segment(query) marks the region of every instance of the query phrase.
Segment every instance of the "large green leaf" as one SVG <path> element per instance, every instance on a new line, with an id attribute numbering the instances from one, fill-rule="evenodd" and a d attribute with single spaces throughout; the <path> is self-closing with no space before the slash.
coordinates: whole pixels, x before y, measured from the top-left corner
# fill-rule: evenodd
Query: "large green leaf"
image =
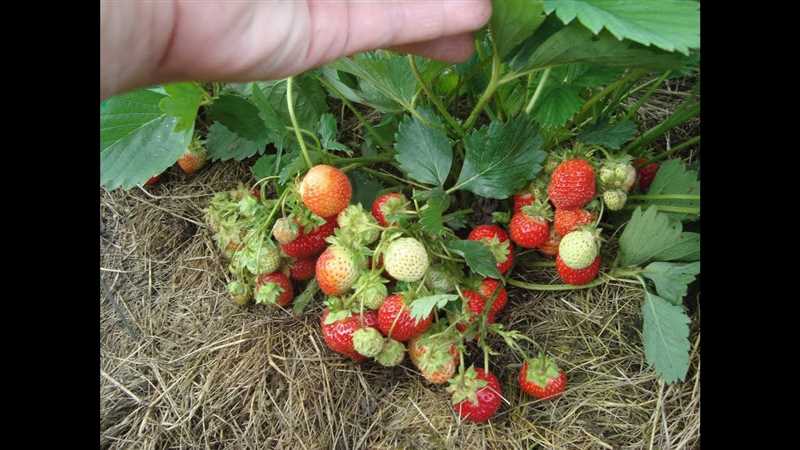
<path id="1" fill-rule="evenodd" d="M 545 88 L 532 114 L 536 122 L 543 127 L 562 127 L 573 115 L 579 111 L 584 102 L 580 95 L 580 89 L 576 87 L 560 83 Z"/>
<path id="2" fill-rule="evenodd" d="M 684 297 L 688 290 L 688 286 L 700 272 L 700 261 L 691 263 L 678 263 L 654 262 L 648 265 L 640 275 L 652 281 L 655 285 L 656 291 L 661 297 L 675 305 L 681 305 Z"/>
<path id="3" fill-rule="evenodd" d="M 484 197 L 499 199 L 508 198 L 539 173 L 546 155 L 542 148 L 543 141 L 536 128 L 527 120 L 527 116 L 519 116 L 506 123 L 495 122 L 474 131 L 465 137 L 464 142 L 466 153 L 464 163 L 456 186 Z"/>
<path id="4" fill-rule="evenodd" d="M 632 139 L 637 131 L 636 124 L 628 119 L 624 119 L 611 125 L 606 118 L 586 129 L 577 136 L 578 141 L 588 144 L 596 144 L 611 149 L 619 149 L 624 144 Z"/>
<path id="5" fill-rule="evenodd" d="M 422 108 L 418 111 L 426 120 L 439 127 L 432 128 L 425 125 L 416 118 L 409 116 L 404 119 L 398 129 L 395 148 L 396 152 L 395 159 L 409 178 L 422 183 L 443 186 L 447 178 L 451 168 L 453 158 L 452 145 L 445 132 L 441 130 L 442 122 L 430 109 Z"/>
<path id="6" fill-rule="evenodd" d="M 678 55 L 659 50 L 648 48 L 631 41 L 620 41 L 605 30 L 596 35 L 576 22 L 558 29 L 549 19 L 531 37 L 527 39 L 513 57 L 510 64 L 513 69 L 519 72 L 576 63 L 586 63 L 617 67 L 641 67 L 662 70 L 680 67 L 683 62 Z"/>
<path id="7" fill-rule="evenodd" d="M 232 132 L 241 137 L 253 142 L 266 142 L 270 136 L 265 124 L 259 116 L 259 109 L 251 101 L 244 97 L 234 94 L 224 94 L 217 98 L 209 109 L 208 114 L 209 118 L 219 122 Z"/>
<path id="8" fill-rule="evenodd" d="M 656 295 L 645 291 L 645 300 L 642 307 L 643 321 L 643 340 L 645 355 L 648 362 L 658 373 L 665 383 L 671 383 L 684 379 L 688 370 L 690 345 L 688 340 L 690 320 L 681 306 L 674 305 Z"/>
<path id="9" fill-rule="evenodd" d="M 693 170 L 688 170 L 680 159 L 670 159 L 661 164 L 656 175 L 647 193 L 649 195 L 662 195 L 679 194 L 700 195 L 700 185 L 697 172 Z M 687 207 L 694 207 L 696 208 L 700 206 L 700 200 L 690 200 L 677 199 L 673 200 L 645 200 L 645 206 L 649 204 Z M 696 219 L 698 215 L 669 212 L 665 212 L 676 220 L 684 220 Z"/>
<path id="10" fill-rule="evenodd" d="M 496 264 L 496 260 L 488 246 L 481 241 L 463 240 L 452 240 L 446 242 L 447 248 L 454 253 L 464 258 L 469 268 L 474 272 L 480 275 L 497 279 L 501 279 L 501 275 L 498 270 Z"/>
<path id="11" fill-rule="evenodd" d="M 166 114 L 175 117 L 177 120 L 175 131 L 178 132 L 193 128 L 199 107 L 206 93 L 197 83 L 191 82 L 185 83 L 177 83 L 164 86 L 164 89 L 168 96 L 162 99 L 159 104 L 161 110 Z"/>
<path id="12" fill-rule="evenodd" d="M 620 266 L 640 265 L 652 261 L 693 261 L 699 259 L 700 237 L 697 233 L 682 232 L 682 223 L 673 221 L 665 214 L 658 212 L 657 207 L 652 206 L 644 212 L 638 206 L 634 211 L 619 240 L 620 252 Z"/>
<path id="13" fill-rule="evenodd" d="M 491 27 L 494 35 L 498 53 L 501 58 L 505 56 L 515 47 L 536 31 L 546 17 L 543 11 L 544 7 L 544 0 L 494 0 L 492 7 Z"/>
<path id="14" fill-rule="evenodd" d="M 150 90 L 140 90 L 108 99 L 100 112 L 100 150 L 101 184 L 109 189 L 123 188 L 127 189 L 145 182 L 152 176 L 159 174 L 173 164 L 188 147 L 194 131 L 194 124 L 179 132 L 175 131 L 178 119 L 163 112 L 160 107 L 160 102 L 169 96 Z"/>
<path id="15" fill-rule="evenodd" d="M 418 321 L 423 320 L 430 316 L 434 308 L 443 308 L 450 302 L 459 298 L 459 296 L 455 294 L 438 294 L 414 299 L 411 304 L 410 313 L 411 317 Z"/>
<path id="16" fill-rule="evenodd" d="M 206 141 L 206 146 L 209 158 L 213 161 L 226 161 L 232 159 L 237 161 L 241 161 L 258 153 L 263 153 L 267 144 L 267 140 L 263 139 L 258 142 L 251 141 L 231 131 L 220 122 L 215 122 L 208 130 Z"/>
<path id="17" fill-rule="evenodd" d="M 596 35 L 604 28 L 619 40 L 628 39 L 644 45 L 652 45 L 667 51 L 677 51 L 689 55 L 689 49 L 700 48 L 700 3 L 696 1 L 678 0 L 642 0 L 630 1 L 608 0 L 544 0 L 546 14 L 554 12 L 565 23 L 569 23 L 576 18 Z"/>
<path id="18" fill-rule="evenodd" d="M 435 236 L 441 235 L 445 230 L 443 223 L 443 214 L 447 206 L 447 197 L 443 190 L 438 187 L 431 191 L 426 204 L 420 211 L 419 216 L 419 222 L 423 230 Z"/>

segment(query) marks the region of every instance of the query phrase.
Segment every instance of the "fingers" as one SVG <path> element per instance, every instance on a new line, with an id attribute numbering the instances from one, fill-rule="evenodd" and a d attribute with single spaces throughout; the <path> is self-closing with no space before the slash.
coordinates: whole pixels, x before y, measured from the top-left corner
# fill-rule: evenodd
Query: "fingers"
<path id="1" fill-rule="evenodd" d="M 392 49 L 399 52 L 413 54 L 450 63 L 460 63 L 465 61 L 471 56 L 474 51 L 474 41 L 473 37 L 470 33 L 466 33 L 433 40 L 410 44 L 396 46 Z"/>

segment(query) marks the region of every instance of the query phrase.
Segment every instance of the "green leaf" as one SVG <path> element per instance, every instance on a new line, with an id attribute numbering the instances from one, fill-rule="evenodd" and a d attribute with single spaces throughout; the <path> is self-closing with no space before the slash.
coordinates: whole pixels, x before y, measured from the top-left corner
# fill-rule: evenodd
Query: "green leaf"
<path id="1" fill-rule="evenodd" d="M 282 166 L 279 177 L 279 184 L 285 184 L 290 179 L 295 177 L 295 176 L 308 170 L 308 167 L 302 155 L 298 151 L 292 155 L 284 155 L 285 158 L 290 158 L 290 161 L 284 166 Z M 313 166 L 323 161 L 323 155 L 317 151 L 309 150 L 308 154 Z"/>
<path id="2" fill-rule="evenodd" d="M 411 303 L 410 312 L 411 317 L 417 321 L 421 321 L 430 316 L 434 308 L 440 309 L 445 307 L 450 302 L 459 298 L 459 296 L 455 294 L 439 294 L 430 296 L 418 298 Z"/>
<path id="3" fill-rule="evenodd" d="M 454 253 L 464 258 L 467 264 L 472 271 L 480 275 L 492 278 L 498 279 L 502 278 L 496 266 L 496 260 L 489 247 L 481 241 L 461 240 L 451 240 L 446 242 L 447 248 Z"/>
<path id="4" fill-rule="evenodd" d="M 615 67 L 641 67 L 659 70 L 681 67 L 682 61 L 678 55 L 648 48 L 630 41 L 620 41 L 605 30 L 596 36 L 576 22 L 559 29 L 549 17 L 534 35 L 527 39 L 513 57 L 509 64 L 515 71 L 520 72 L 575 63 L 587 63 Z"/>
<path id="5" fill-rule="evenodd" d="M 259 115 L 259 109 L 249 100 L 236 94 L 222 94 L 211 106 L 208 111 L 208 117 L 212 120 L 218 121 L 230 131 L 243 138 L 253 142 L 266 142 L 270 137 L 267 129 Z"/>
<path id="6" fill-rule="evenodd" d="M 174 132 L 178 119 L 163 113 L 160 108 L 160 102 L 167 96 L 150 90 L 139 90 L 130 93 L 109 98 L 100 110 L 100 150 L 101 184 L 108 189 L 122 188 L 127 189 L 144 183 L 152 176 L 159 174 L 172 165 L 188 147 L 194 131 L 194 122 L 189 128 L 179 132 Z"/>
<path id="7" fill-rule="evenodd" d="M 643 213 L 639 206 L 635 209 L 619 240 L 620 252 L 620 266 L 640 265 L 652 261 L 690 261 L 698 258 L 700 242 L 699 234 L 695 233 L 682 232 L 682 226 L 680 222 L 671 221 L 667 215 L 659 212 L 655 206 L 651 206 Z"/>
<path id="8" fill-rule="evenodd" d="M 504 199 L 509 197 L 537 175 L 546 156 L 545 152 L 541 149 L 543 141 L 535 126 L 531 125 L 526 116 L 519 116 L 506 123 L 495 122 L 474 131 L 465 137 L 464 144 L 466 152 L 465 159 L 456 187 L 472 192 L 480 196 L 497 199 Z"/>
<path id="9" fill-rule="evenodd" d="M 688 340 L 690 320 L 681 306 L 674 305 L 660 297 L 645 291 L 645 300 L 642 307 L 643 321 L 643 340 L 645 355 L 649 365 L 655 369 L 665 383 L 672 383 L 680 380 L 684 380 L 689 368 L 689 358 L 690 344 Z"/>
<path id="10" fill-rule="evenodd" d="M 371 177 L 367 174 L 358 170 L 354 170 L 347 173 L 348 178 L 350 179 L 353 190 L 352 198 L 351 202 L 361 204 L 365 210 L 370 211 L 373 203 L 377 197 L 379 192 L 385 188 L 381 182 Z"/>
<path id="11" fill-rule="evenodd" d="M 419 217 L 419 222 L 423 230 L 434 236 L 440 236 L 445 230 L 443 223 L 443 214 L 447 206 L 447 196 L 441 188 L 437 188 L 432 190 L 425 206 L 420 210 Z"/>
<path id="12" fill-rule="evenodd" d="M 697 172 L 693 170 L 688 170 L 680 159 L 670 159 L 661 164 L 656 175 L 647 193 L 649 195 L 658 195 L 681 194 L 700 195 L 700 185 Z M 700 208 L 700 200 L 679 200 L 645 200 L 645 205 L 648 206 L 652 204 L 659 205 L 663 205 Z M 695 220 L 699 216 L 692 214 L 686 214 L 680 213 L 664 212 L 675 220 Z"/>
<path id="13" fill-rule="evenodd" d="M 536 31 L 547 16 L 543 13 L 544 5 L 543 0 L 494 0 L 492 7 L 491 27 L 494 35 L 498 53 L 501 58 L 505 57 L 509 52 Z"/>
<path id="14" fill-rule="evenodd" d="M 200 104 L 206 92 L 196 83 L 192 82 L 165 85 L 164 89 L 168 96 L 162 99 L 159 104 L 160 109 L 166 114 L 175 117 L 177 121 L 175 129 L 176 132 L 184 131 L 193 127 Z"/>
<path id="15" fill-rule="evenodd" d="M 313 298 L 315 294 L 319 291 L 319 287 L 317 282 L 315 278 L 312 278 L 309 282 L 304 291 L 293 300 L 293 312 L 295 316 L 302 314 L 304 310 Z"/>
<path id="16" fill-rule="evenodd" d="M 533 113 L 534 119 L 543 127 L 562 127 L 573 115 L 579 111 L 584 102 L 580 96 L 580 92 L 579 88 L 563 84 L 559 84 L 548 88 L 546 87 Z"/>
<path id="17" fill-rule="evenodd" d="M 409 178 L 422 183 L 443 186 L 447 178 L 451 168 L 453 157 L 452 145 L 445 132 L 438 128 L 427 127 L 416 118 L 409 116 L 403 120 L 398 129 L 395 148 L 396 152 L 395 158 L 401 169 Z M 418 111 L 425 119 L 436 125 L 442 126 L 442 122 L 430 109 L 422 108 Z"/>
<path id="18" fill-rule="evenodd" d="M 700 272 L 700 261 L 696 262 L 680 264 L 678 263 L 654 262 L 648 265 L 640 274 L 655 283 L 656 291 L 659 296 L 675 305 L 681 305 L 684 297 L 687 293 L 689 284 L 692 283 Z"/>
<path id="19" fill-rule="evenodd" d="M 554 12 L 566 25 L 576 18 L 596 35 L 604 28 L 619 40 L 628 39 L 647 46 L 652 45 L 667 51 L 677 51 L 689 55 L 689 49 L 700 48 L 700 2 L 681 0 L 644 0 L 630 1 L 608 0 L 544 0 L 546 14 Z"/>
<path id="20" fill-rule="evenodd" d="M 206 142 L 206 146 L 209 158 L 213 161 L 226 161 L 232 159 L 237 161 L 241 161 L 258 153 L 263 153 L 266 146 L 266 139 L 259 142 L 254 142 L 244 138 L 234 133 L 228 129 L 220 122 L 215 122 L 208 130 Z"/>
<path id="21" fill-rule="evenodd" d="M 287 157 L 282 157 L 279 162 L 277 154 L 265 154 L 256 161 L 251 168 L 251 172 L 256 180 L 258 180 L 270 176 L 275 176 L 279 174 L 281 169 L 287 165 Z"/>
<path id="22" fill-rule="evenodd" d="M 258 82 L 254 84 L 252 99 L 262 112 L 262 118 L 268 128 L 280 133 L 289 132 L 285 127 L 292 126 L 287 104 L 286 91 L 286 80 L 278 81 Z M 295 114 L 300 127 L 312 132 L 317 129 L 321 116 L 328 111 L 325 92 L 317 80 L 310 76 L 300 76 L 295 78 L 293 87 Z M 266 107 L 267 103 L 271 107 Z"/>
<path id="23" fill-rule="evenodd" d="M 588 144 L 596 144 L 611 149 L 619 149 L 624 144 L 632 139 L 637 132 L 637 128 L 635 123 L 627 119 L 622 120 L 613 124 L 608 123 L 608 119 L 604 119 L 591 126 L 578 135 L 577 139 L 582 142 Z"/>

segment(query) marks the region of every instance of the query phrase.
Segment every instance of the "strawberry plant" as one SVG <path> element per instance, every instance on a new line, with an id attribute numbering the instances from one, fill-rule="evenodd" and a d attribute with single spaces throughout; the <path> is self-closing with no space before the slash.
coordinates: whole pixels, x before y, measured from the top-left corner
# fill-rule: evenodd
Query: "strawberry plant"
<path id="1" fill-rule="evenodd" d="M 699 92 L 690 92 L 679 109 L 656 126 L 641 131 L 634 120 L 638 110 L 672 72 L 695 75 L 699 46 L 699 3 L 687 0 L 639 2 L 496 0 L 490 24 L 475 37 L 476 54 L 465 63 L 454 65 L 382 51 L 359 54 L 285 80 L 207 86 L 184 82 L 113 97 L 101 107 L 101 181 L 108 190 L 144 185 L 175 163 L 191 174 L 208 161 L 235 160 L 249 163 L 255 184 L 215 195 L 205 215 L 218 247 L 229 263 L 228 288 L 234 304 L 279 308 L 291 306 L 300 315 L 316 297 L 326 297 L 319 328 L 330 350 L 360 363 L 370 359 L 387 368 L 401 363 L 406 352 L 423 377 L 435 385 L 449 381 L 455 413 L 476 423 L 491 419 L 501 407 L 501 384 L 491 371 L 492 342 L 501 341 L 523 364 L 518 380 L 524 391 L 539 398 L 554 398 L 565 390 L 566 376 L 532 339 L 506 327 L 502 309 L 522 290 L 568 292 L 620 281 L 642 287 L 642 341 L 647 362 L 668 383 L 684 379 L 689 368 L 689 319 L 682 302 L 699 272 L 699 234 L 682 229 L 699 218 L 699 178 L 674 149 L 645 158 L 649 146 L 665 133 L 699 115 Z M 557 272 L 563 284 L 527 282 L 519 255 L 541 255 L 536 268 Z M 363 133 L 358 139 L 346 136 L 328 104 L 346 109 Z M 492 216 L 481 215 L 479 204 L 492 204 Z M 477 368 L 467 362 L 471 356 L 482 362 Z M 609 250 L 611 240 L 618 240 L 618 250 Z M 532 345 L 543 355 L 530 357 Z"/>

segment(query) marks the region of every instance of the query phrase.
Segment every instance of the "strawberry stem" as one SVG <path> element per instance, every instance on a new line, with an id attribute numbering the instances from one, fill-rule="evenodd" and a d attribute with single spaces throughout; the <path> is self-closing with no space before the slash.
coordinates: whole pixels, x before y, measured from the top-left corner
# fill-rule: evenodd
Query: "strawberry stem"
<path id="1" fill-rule="evenodd" d="M 686 194 L 638 194 L 634 195 L 629 195 L 628 198 L 630 200 L 696 200 L 700 201 L 700 195 Z"/>
<path id="2" fill-rule="evenodd" d="M 605 281 L 599 278 L 589 283 L 584 285 L 551 284 L 544 284 L 530 283 L 513 279 L 508 279 L 507 283 L 513 286 L 535 291 L 564 291 L 586 289 L 594 287 L 603 284 Z"/>
<path id="3" fill-rule="evenodd" d="M 295 115 L 293 97 L 293 85 L 294 77 L 289 77 L 287 80 L 287 91 L 286 93 L 288 110 L 295 133 L 295 135 L 301 148 L 302 155 L 308 168 L 311 169 L 313 166 L 312 162 L 309 156 L 305 141 L 301 134 L 299 124 Z"/>
<path id="4" fill-rule="evenodd" d="M 462 137 L 466 134 L 461 126 L 450 114 L 442 103 L 440 98 L 432 93 L 430 88 L 420 74 L 416 64 L 414 55 L 407 55 L 410 67 L 417 81 L 421 86 L 424 92 L 438 110 L 460 137 Z"/>

